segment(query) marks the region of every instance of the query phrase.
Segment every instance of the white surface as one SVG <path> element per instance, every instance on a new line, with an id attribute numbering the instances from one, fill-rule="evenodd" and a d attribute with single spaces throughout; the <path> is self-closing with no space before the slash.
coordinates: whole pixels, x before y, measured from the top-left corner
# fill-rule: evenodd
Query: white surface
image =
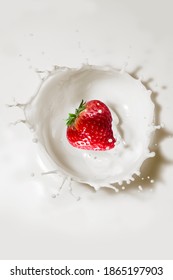
<path id="1" fill-rule="evenodd" d="M 172 5 L 171 1 L 97 1 L 76 0 L 68 1 L 35 1 L 1 1 L 0 20 L 0 59 L 1 63 L 0 104 L 1 115 L 0 162 L 1 173 L 0 198 L 0 258 L 5 259 L 56 259 L 133 259 L 160 259 L 173 258 L 173 224 L 172 220 L 173 202 L 172 174 L 173 170 L 173 138 L 169 136 L 173 132 L 172 116 L 173 92 L 172 77 L 172 63 L 173 35 Z M 22 123 L 15 126 L 8 124 L 24 117 L 22 111 L 18 108 L 7 108 L 4 104 L 13 103 L 13 97 L 19 102 L 26 102 L 36 91 L 40 82 L 34 69 L 49 70 L 55 64 L 75 67 L 87 62 L 91 64 L 102 65 L 109 64 L 120 69 L 128 60 L 127 70 L 131 72 L 140 67 L 138 74 L 143 76 L 145 80 L 152 79 L 149 86 L 158 94 L 153 95 L 157 105 L 158 124 L 160 120 L 165 126 L 165 130 L 157 132 L 156 147 L 157 156 L 153 159 L 143 169 L 144 184 L 141 178 L 135 184 L 116 194 L 112 190 L 108 191 L 103 189 L 96 193 L 87 186 L 75 185 L 73 189 L 76 194 L 82 194 L 82 199 L 77 202 L 66 189 L 62 190 L 62 195 L 55 199 L 50 196 L 55 192 L 58 182 L 54 175 L 41 176 L 41 172 L 48 171 L 48 167 L 41 164 L 37 155 L 36 145 L 32 141 L 32 135 L 28 128 Z M 138 185 L 143 185 L 143 192 L 138 192 Z M 147 176 L 156 181 L 151 183 Z"/>

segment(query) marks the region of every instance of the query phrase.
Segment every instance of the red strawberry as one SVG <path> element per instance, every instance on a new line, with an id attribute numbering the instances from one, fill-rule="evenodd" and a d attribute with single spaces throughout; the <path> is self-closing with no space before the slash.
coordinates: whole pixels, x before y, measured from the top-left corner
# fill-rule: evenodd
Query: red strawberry
<path id="1" fill-rule="evenodd" d="M 69 114 L 69 118 L 67 120 L 67 139 L 71 145 L 77 148 L 88 150 L 103 150 L 101 151 L 108 150 L 114 148 L 116 140 L 113 135 L 112 126 L 112 118 L 111 113 L 107 106 L 102 102 L 98 100 L 92 100 L 88 102 L 84 102 L 83 99 L 78 109 L 76 109 L 75 114 Z"/>

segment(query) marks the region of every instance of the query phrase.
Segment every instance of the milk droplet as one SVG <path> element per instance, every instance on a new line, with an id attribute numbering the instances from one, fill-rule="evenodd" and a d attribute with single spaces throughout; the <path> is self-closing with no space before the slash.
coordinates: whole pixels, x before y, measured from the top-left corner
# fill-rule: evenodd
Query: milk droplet
<path id="1" fill-rule="evenodd" d="M 150 152 L 148 155 L 149 158 L 155 157 L 156 153 L 154 152 Z"/>
<path id="2" fill-rule="evenodd" d="M 142 175 L 141 174 L 141 172 L 139 171 L 137 171 L 134 173 L 138 176 Z"/>
<path id="3" fill-rule="evenodd" d="M 143 189 L 141 185 L 139 185 L 138 188 L 141 192 Z"/>
<path id="4" fill-rule="evenodd" d="M 117 187 L 113 186 L 114 191 L 117 193 L 119 192 L 119 189 Z"/>

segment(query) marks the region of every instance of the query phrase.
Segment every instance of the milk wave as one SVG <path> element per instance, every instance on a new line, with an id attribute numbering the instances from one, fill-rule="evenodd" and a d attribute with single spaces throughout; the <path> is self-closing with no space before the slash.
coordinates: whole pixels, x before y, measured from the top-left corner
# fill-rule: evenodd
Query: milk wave
<path id="1" fill-rule="evenodd" d="M 156 155 L 150 151 L 151 136 L 156 128 L 153 123 L 154 117 L 154 105 L 151 99 L 151 92 L 146 89 L 140 80 L 135 79 L 124 71 L 119 71 L 111 67 L 102 67 L 85 65 L 78 69 L 74 69 L 65 67 L 58 67 L 48 74 L 41 84 L 37 93 L 24 107 L 24 111 L 27 123 L 33 130 L 35 135 L 33 139 L 38 139 L 38 144 L 41 149 L 41 156 L 44 156 L 44 162 L 49 162 L 57 170 L 65 176 L 82 183 L 86 183 L 97 189 L 101 187 L 108 187 L 116 189 L 113 185 L 116 184 L 122 185 L 124 181 L 128 184 L 134 180 L 134 175 L 140 175 L 140 168 L 145 160 Z M 70 145 L 66 138 L 66 126 L 65 121 L 69 112 L 75 111 L 82 99 L 86 101 L 97 99 L 105 103 L 109 108 L 112 114 L 113 120 L 113 127 L 114 136 L 117 140 L 115 148 L 109 151 L 87 151 L 75 148 Z"/>

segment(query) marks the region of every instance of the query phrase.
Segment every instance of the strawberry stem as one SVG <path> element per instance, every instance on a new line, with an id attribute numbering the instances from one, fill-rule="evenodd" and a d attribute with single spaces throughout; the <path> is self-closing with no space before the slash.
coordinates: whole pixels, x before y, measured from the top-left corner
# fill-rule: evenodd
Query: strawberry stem
<path id="1" fill-rule="evenodd" d="M 69 113 L 69 116 L 66 121 L 66 125 L 68 126 L 73 125 L 76 119 L 76 117 L 77 119 L 79 115 L 84 109 L 85 111 L 86 106 L 86 102 L 82 99 L 82 100 L 78 108 L 76 109 L 74 115 L 73 113 Z"/>

